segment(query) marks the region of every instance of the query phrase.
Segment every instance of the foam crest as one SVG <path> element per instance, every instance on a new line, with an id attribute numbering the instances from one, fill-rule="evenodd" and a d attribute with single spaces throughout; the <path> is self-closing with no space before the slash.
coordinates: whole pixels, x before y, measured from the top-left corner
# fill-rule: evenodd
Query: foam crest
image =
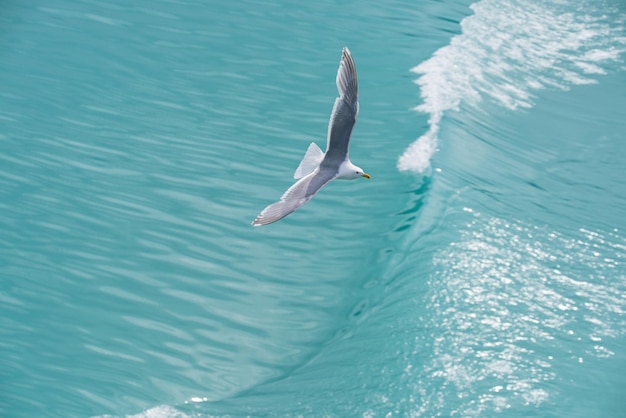
<path id="1" fill-rule="evenodd" d="M 423 103 L 415 109 L 430 115 L 429 130 L 408 147 L 398 162 L 398 170 L 424 173 L 430 164 L 430 159 L 437 148 L 439 125 L 446 111 L 458 110 L 460 105 L 477 106 L 487 98 L 509 109 L 528 108 L 533 105 L 533 91 L 545 88 L 566 89 L 572 85 L 597 83 L 595 76 L 605 74 L 610 63 L 619 61 L 626 48 L 624 33 L 624 17 L 617 12 L 609 19 L 607 10 L 594 14 L 595 3 L 587 2 L 580 6 L 581 13 L 572 13 L 571 5 L 555 3 L 535 3 L 511 0 L 483 0 L 470 6 L 475 14 L 461 21 L 462 33 L 452 38 L 448 45 L 437 50 L 430 58 L 411 70 L 421 76 L 415 81 L 420 87 Z"/>

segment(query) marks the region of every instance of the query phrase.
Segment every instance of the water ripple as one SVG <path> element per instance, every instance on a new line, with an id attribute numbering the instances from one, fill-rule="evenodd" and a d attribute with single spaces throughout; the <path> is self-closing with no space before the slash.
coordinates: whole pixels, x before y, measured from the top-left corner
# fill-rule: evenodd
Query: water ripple
<path id="1" fill-rule="evenodd" d="M 459 239 L 434 258 L 435 267 L 441 272 L 432 283 L 429 304 L 437 323 L 433 325 L 433 359 L 424 372 L 429 380 L 434 379 L 447 388 L 443 397 L 437 394 L 426 394 L 427 402 L 446 410 L 455 405 L 453 410 L 472 416 L 501 411 L 519 405 L 540 405 L 552 397 L 551 381 L 573 379 L 582 372 L 579 365 L 591 357 L 605 358 L 612 351 L 597 343 L 603 339 L 608 346 L 613 346 L 612 339 L 623 336 L 622 330 L 626 322 L 626 275 L 615 269 L 615 259 L 623 258 L 624 239 L 612 233 L 581 230 L 573 238 L 542 228 L 507 222 L 497 218 L 485 219 L 478 213 Z M 594 273 L 581 275 L 581 270 Z"/>

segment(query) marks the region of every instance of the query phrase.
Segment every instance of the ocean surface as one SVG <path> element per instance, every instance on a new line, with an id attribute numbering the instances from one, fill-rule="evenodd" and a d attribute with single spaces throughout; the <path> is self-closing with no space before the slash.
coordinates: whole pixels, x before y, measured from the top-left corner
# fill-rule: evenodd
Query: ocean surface
<path id="1" fill-rule="evenodd" d="M 626 3 L 622 0 L 422 0 L 301 2 L 166 0 L 7 0 L 0 9 L 0 417 L 555 417 L 626 417 Z M 352 138 L 350 158 L 373 178 L 332 182 L 304 207 L 276 224 L 254 229 L 249 222 L 293 183 L 292 174 L 311 141 L 325 147 L 328 120 L 336 94 L 335 77 L 343 46 L 351 48 L 360 78 L 360 114 Z"/>

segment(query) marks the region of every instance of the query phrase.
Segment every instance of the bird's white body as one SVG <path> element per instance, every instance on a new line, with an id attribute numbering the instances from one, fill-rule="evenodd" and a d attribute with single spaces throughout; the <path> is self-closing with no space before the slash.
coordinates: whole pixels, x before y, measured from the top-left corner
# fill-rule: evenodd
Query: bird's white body
<path id="1" fill-rule="evenodd" d="M 309 146 L 305 155 L 294 173 L 294 179 L 299 179 L 311 173 L 319 167 L 325 156 L 325 155 L 317 145 L 313 141 Z M 337 179 L 341 179 L 352 180 L 363 176 L 364 172 L 360 167 L 356 166 L 348 159 L 346 159 L 339 165 Z"/>

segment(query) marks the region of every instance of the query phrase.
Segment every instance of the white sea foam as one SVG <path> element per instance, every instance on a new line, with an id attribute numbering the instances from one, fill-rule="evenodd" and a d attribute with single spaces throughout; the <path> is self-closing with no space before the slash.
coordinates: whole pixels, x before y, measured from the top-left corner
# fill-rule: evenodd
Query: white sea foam
<path id="1" fill-rule="evenodd" d="M 186 414 L 169 405 L 158 405 L 160 406 L 153 407 L 146 410 L 137 414 L 130 415 L 126 415 L 126 418 L 191 418 Z M 94 418 L 117 418 L 117 416 L 111 415 L 102 415 Z"/>
<path id="2" fill-rule="evenodd" d="M 614 347 L 618 347 L 625 332 L 626 308 L 626 273 L 618 268 L 624 253 L 624 239 L 617 234 L 582 229 L 565 236 L 546 227 L 538 227 L 491 217 L 466 209 L 474 218 L 461 233 L 459 239 L 437 252 L 433 260 L 437 272 L 430 281 L 430 295 L 428 309 L 433 319 L 433 358 L 416 368 L 406 368 L 407 376 L 416 376 L 416 391 L 426 388 L 420 399 L 421 405 L 428 405 L 428 416 L 440 415 L 473 417 L 494 416 L 506 410 L 539 405 L 560 394 L 557 383 L 587 372 L 583 367 L 573 370 L 567 366 L 573 362 L 581 363 L 588 359 L 606 359 L 615 355 Z M 568 341 L 575 341 L 575 348 L 568 347 Z"/>
<path id="3" fill-rule="evenodd" d="M 616 12 L 610 17 L 599 12 L 595 2 L 586 2 L 580 5 L 580 12 L 571 13 L 571 5 L 513 0 L 483 0 L 470 6 L 475 13 L 461 21 L 462 34 L 453 37 L 448 45 L 438 50 L 428 59 L 411 70 L 421 76 L 415 81 L 420 87 L 423 103 L 415 109 L 430 114 L 428 131 L 408 147 L 398 162 L 398 170 L 422 173 L 430 166 L 430 159 L 437 148 L 439 125 L 446 111 L 458 110 L 459 105 L 478 106 L 485 97 L 509 109 L 526 108 L 533 106 L 533 91 L 545 88 L 567 89 L 571 85 L 588 84 L 598 82 L 593 76 L 604 74 L 609 63 L 619 61 L 626 48 L 624 33 L 624 17 Z"/>

